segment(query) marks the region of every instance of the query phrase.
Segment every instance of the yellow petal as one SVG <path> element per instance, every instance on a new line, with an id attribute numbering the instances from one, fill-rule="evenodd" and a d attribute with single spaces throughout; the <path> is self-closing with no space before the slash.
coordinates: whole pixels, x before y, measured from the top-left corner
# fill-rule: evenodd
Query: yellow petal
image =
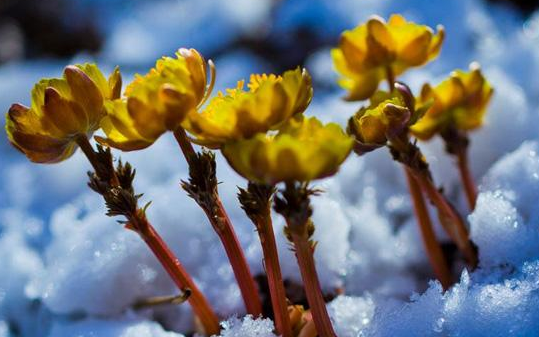
<path id="1" fill-rule="evenodd" d="M 396 27 L 400 27 L 405 26 L 407 22 L 405 18 L 402 15 L 398 14 L 392 14 L 389 19 L 388 22 L 389 25 Z"/>
<path id="2" fill-rule="evenodd" d="M 69 66 L 65 68 L 64 74 L 71 90 L 71 94 L 73 98 L 85 111 L 88 117 L 89 124 L 92 125 L 96 124 L 104 116 L 103 105 L 103 95 L 94 81 L 80 69 L 74 66 Z M 94 69 L 94 67 L 87 67 L 90 69 Z M 108 92 L 108 84 L 106 89 Z M 102 80 L 106 82 L 103 77 Z"/>
<path id="3" fill-rule="evenodd" d="M 348 89 L 348 95 L 344 98 L 348 101 L 352 101 L 363 100 L 368 98 L 374 94 L 378 87 L 379 83 L 383 77 L 383 70 L 374 70 L 369 72 L 364 73 L 361 75 L 349 80 L 345 79 L 341 79 L 339 83 L 342 87 Z"/>
<path id="4" fill-rule="evenodd" d="M 45 90 L 45 102 L 43 108 L 44 116 L 60 130 L 66 135 L 86 134 L 88 131 L 87 127 L 88 125 L 88 118 L 85 112 L 79 104 L 67 100 L 60 96 L 60 94 L 55 88 L 50 87 Z"/>
<path id="5" fill-rule="evenodd" d="M 189 71 L 195 95 L 197 102 L 203 99 L 206 88 L 207 78 L 206 67 L 206 63 L 201 55 L 194 49 L 186 49 L 182 48 L 177 52 L 185 59 L 187 68 Z"/>
<path id="6" fill-rule="evenodd" d="M 359 119 L 359 123 L 362 141 L 367 144 L 385 144 L 387 141 L 386 134 L 387 126 L 383 123 L 381 119 L 371 115 L 366 115 Z"/>
<path id="7" fill-rule="evenodd" d="M 367 25 L 368 36 L 372 37 L 374 42 L 376 42 L 377 47 L 382 48 L 386 54 L 393 50 L 395 46 L 395 42 L 392 37 L 387 27 L 385 22 L 379 17 L 374 17 L 368 20 Z"/>
<path id="8" fill-rule="evenodd" d="M 410 66 L 417 66 L 421 65 L 427 61 L 429 56 L 430 48 L 430 44 L 432 37 L 432 33 L 426 30 L 425 31 L 406 44 L 399 52 L 399 58 Z"/>
<path id="9" fill-rule="evenodd" d="M 129 97 L 127 100 L 127 109 L 135 127 L 144 139 L 156 139 L 167 130 L 164 123 L 163 117 L 150 107 L 135 97 Z"/>
<path id="10" fill-rule="evenodd" d="M 438 56 L 439 53 L 442 45 L 445 38 L 445 30 L 443 26 L 439 25 L 438 24 L 437 30 L 437 34 L 433 36 L 432 40 L 431 41 L 429 55 L 429 59 L 432 59 Z"/>
<path id="11" fill-rule="evenodd" d="M 83 64 L 78 64 L 73 67 L 72 66 L 68 67 L 72 69 L 77 67 L 85 76 L 89 78 L 98 89 L 101 94 L 105 97 L 111 99 L 111 96 L 109 83 L 103 74 L 95 64 L 87 63 Z M 113 73 L 113 75 L 116 71 L 116 68 Z"/>
<path id="12" fill-rule="evenodd" d="M 121 72 L 120 74 L 119 67 L 115 67 L 114 71 L 113 72 L 109 77 L 108 82 L 108 86 L 110 90 L 110 95 L 106 98 L 111 100 L 118 99 L 121 97 L 122 82 Z"/>
<path id="13" fill-rule="evenodd" d="M 132 119 L 131 119 L 127 110 L 127 105 L 125 101 L 119 99 L 117 100 L 108 102 L 104 105 L 107 111 L 107 116 L 101 121 L 101 126 L 107 137 L 106 138 L 95 136 L 96 140 L 102 144 L 126 151 L 138 150 L 150 146 L 155 139 L 146 139 L 142 137 L 135 127 Z"/>

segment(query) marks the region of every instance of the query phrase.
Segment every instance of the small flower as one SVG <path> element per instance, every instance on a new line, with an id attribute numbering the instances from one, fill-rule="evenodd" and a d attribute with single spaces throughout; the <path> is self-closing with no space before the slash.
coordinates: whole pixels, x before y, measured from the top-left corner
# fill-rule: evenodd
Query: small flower
<path id="1" fill-rule="evenodd" d="M 380 81 L 388 77 L 388 72 L 393 76 L 400 75 L 409 68 L 423 65 L 438 56 L 444 37 L 443 27 L 439 26 L 436 35 L 430 27 L 409 22 L 399 15 L 392 15 L 387 23 L 379 17 L 372 17 L 366 23 L 362 24 L 351 30 L 345 31 L 341 36 L 338 48 L 332 49 L 332 56 L 335 68 L 340 75 L 339 84 L 345 89 L 349 91 L 346 99 L 351 101 L 367 99 L 377 90 Z"/>
<path id="2" fill-rule="evenodd" d="M 414 136 L 421 139 L 426 140 L 441 132 L 448 127 L 452 127 L 462 131 L 467 131 L 475 129 L 482 125 L 487 106 L 494 91 L 482 74 L 479 67 L 476 63 L 471 63 L 469 72 L 458 70 L 454 71 L 447 79 L 443 81 L 437 86 L 433 88 L 427 83 L 423 87 L 420 96 L 417 100 L 417 105 L 432 104 L 425 114 L 411 129 Z"/>
<path id="3" fill-rule="evenodd" d="M 356 152 L 361 153 L 368 152 L 385 145 L 391 138 L 396 136 L 405 130 L 413 119 L 413 113 L 407 108 L 403 98 L 398 94 L 391 94 L 384 92 L 377 92 L 371 99 L 371 104 L 367 107 L 362 107 L 355 115 L 350 118 L 347 131 L 356 138 Z"/>
<path id="4" fill-rule="evenodd" d="M 211 92 L 214 81 L 214 67 L 211 61 L 207 63 L 195 49 L 180 49 L 176 54 L 176 58 L 164 57 L 156 62 L 156 66 L 143 76 L 137 75 L 135 79 L 126 89 L 124 99 L 119 99 L 108 103 L 106 107 L 108 115 L 102 122 L 102 126 L 107 138 L 95 137 L 99 142 L 125 151 L 137 150 L 150 146 L 161 135 L 167 131 L 174 131 L 179 128 L 188 114 L 192 113 L 205 102 Z M 208 74 L 207 67 L 210 63 L 211 77 L 210 85 L 207 87 Z"/>
<path id="5" fill-rule="evenodd" d="M 335 173 L 351 151 L 353 139 L 345 134 L 338 124 L 331 123 L 324 125 L 315 118 L 302 118 L 292 119 L 276 133 L 259 133 L 250 139 L 227 142 L 222 149 L 223 154 L 233 168 L 241 175 L 251 181 L 267 184 L 275 184 L 283 181 L 287 182 L 298 181 L 306 182 L 329 176 Z"/>
<path id="6" fill-rule="evenodd" d="M 243 90 L 244 82 L 240 81 L 235 89 L 228 89 L 226 95 L 220 92 L 201 113 L 189 114 L 184 127 L 195 137 L 194 142 L 213 148 L 218 148 L 228 141 L 250 138 L 259 133 L 263 133 L 277 128 L 293 116 L 304 112 L 311 100 L 312 94 L 311 77 L 305 69 L 298 68 L 291 71 L 286 71 L 282 76 L 270 75 L 251 75 L 250 81 L 248 85 L 249 91 Z"/>
<path id="7" fill-rule="evenodd" d="M 35 85 L 32 91 L 32 98 L 31 107 L 27 107 L 20 104 L 13 104 L 6 116 L 6 130 L 8 138 L 13 145 L 27 156 L 31 161 L 41 163 L 55 163 L 66 159 L 72 155 L 77 147 L 75 141 L 78 136 L 89 136 L 99 128 L 100 121 L 105 115 L 104 102 L 119 97 L 121 90 L 121 75 L 117 67 L 107 81 L 95 64 L 84 64 L 65 67 L 63 78 L 44 79 Z"/>

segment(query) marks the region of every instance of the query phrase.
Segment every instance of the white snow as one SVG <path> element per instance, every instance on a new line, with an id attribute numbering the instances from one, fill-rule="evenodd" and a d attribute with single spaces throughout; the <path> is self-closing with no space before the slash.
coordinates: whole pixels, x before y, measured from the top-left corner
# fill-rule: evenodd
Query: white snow
<path id="1" fill-rule="evenodd" d="M 219 337 L 250 337 L 254 336 L 263 337 L 277 337 L 273 332 L 274 326 L 272 321 L 268 319 L 264 319 L 260 318 L 256 319 L 251 316 L 252 315 L 248 315 L 241 319 L 233 317 L 226 321 L 222 323 L 223 329 Z"/>
<path id="2" fill-rule="evenodd" d="M 157 323 L 138 319 L 128 318 L 116 320 L 90 319 L 71 323 L 59 322 L 54 324 L 48 337 L 91 337 L 100 336 L 105 337 L 109 336 L 126 337 L 139 337 L 143 336 L 162 337 L 183 337 L 183 335 L 177 333 L 164 331 L 162 327 Z"/>

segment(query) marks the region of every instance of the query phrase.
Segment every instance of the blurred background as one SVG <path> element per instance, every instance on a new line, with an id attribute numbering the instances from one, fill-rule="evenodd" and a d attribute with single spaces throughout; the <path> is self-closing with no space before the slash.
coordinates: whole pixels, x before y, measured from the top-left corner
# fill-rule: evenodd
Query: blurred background
<path id="1" fill-rule="evenodd" d="M 531 93 L 531 97 L 539 97 L 539 85 L 533 74 L 538 67 L 539 14 L 534 14 L 539 5 L 539 1 L 523 0 L 450 0 L 441 2 L 426 0 L 396 1 L 386 0 L 97 0 L 0 0 L 0 106 L 5 112 L 13 101 L 28 104 L 31 87 L 39 78 L 60 76 L 65 64 L 81 62 L 96 62 L 106 72 L 119 64 L 126 84 L 135 73 L 145 73 L 160 56 L 173 54 L 180 47 L 196 48 L 206 57 L 214 60 L 218 66 L 217 89 L 234 86 L 237 80 L 248 77 L 251 72 L 279 72 L 299 66 L 306 66 L 313 76 L 317 101 L 326 94 L 339 93 L 329 54 L 330 48 L 336 44 L 342 31 L 353 27 L 375 13 L 386 18 L 393 13 L 403 13 L 406 18 L 434 27 L 439 24 L 445 25 L 447 34 L 440 60 L 429 65 L 409 80 L 413 86 L 432 76 L 441 76 L 456 68 L 466 68 L 471 61 L 478 60 L 484 65 L 510 66 L 512 79 Z M 6 177 L 7 163 L 25 162 L 24 158 L 10 147 L 3 132 L 0 136 L 0 171 Z M 53 198 L 36 203 L 34 208 L 46 213 L 57 200 Z M 11 204 L 9 193 L 0 193 L 0 206 Z M 6 185 L 0 183 L 0 192 Z M 506 49 L 509 42 L 513 48 Z"/>
<path id="2" fill-rule="evenodd" d="M 196 48 L 207 58 L 213 59 L 217 67 L 217 91 L 233 85 L 251 73 L 274 72 L 305 66 L 313 76 L 315 96 L 309 112 L 323 119 L 344 123 L 357 106 L 341 102 L 342 91 L 336 86 L 329 50 L 338 43 L 340 33 L 355 26 L 374 14 L 387 18 L 391 13 L 400 13 L 410 20 L 433 27 L 441 23 L 446 28 L 446 39 L 439 59 L 424 68 L 411 71 L 403 77 L 415 91 L 426 81 L 437 81 L 456 68 L 467 68 L 470 62 L 479 61 L 497 91 L 491 109 L 496 117 L 473 140 L 474 172 L 478 179 L 502 155 L 517 148 L 524 140 L 537 137 L 539 114 L 539 1 L 522 0 L 97 0 L 0 0 L 0 109 L 5 113 L 13 102 L 30 105 L 30 91 L 35 82 L 44 77 L 59 77 L 67 63 L 96 62 L 107 74 L 119 64 L 126 84 L 137 73 L 146 73 L 160 56 L 173 54 L 179 47 Z M 0 132 L 0 336 L 46 336 L 51 325 L 84 318 L 118 315 L 136 298 L 170 292 L 171 286 L 145 250 L 131 241 L 122 255 L 108 248 L 122 246 L 124 231 L 103 215 L 103 204 L 85 185 L 87 163 L 77 154 L 66 162 L 52 166 L 31 164 L 9 145 L 4 132 Z M 327 225 L 340 221 L 353 233 L 354 219 L 340 214 L 344 198 L 352 207 L 375 199 L 379 203 L 359 209 L 360 219 L 366 216 L 383 230 L 376 238 L 387 247 L 351 239 L 352 234 L 335 234 L 330 226 L 326 232 L 336 242 L 320 240 L 318 263 L 324 275 L 323 284 L 330 289 L 346 284 L 353 295 L 367 291 L 406 299 L 412 291 L 425 290 L 428 278 L 428 265 L 419 247 L 402 178 L 384 152 L 367 163 L 355 158 L 345 167 L 336 192 L 328 197 Z M 224 260 L 203 260 L 213 253 L 221 254 L 211 232 L 193 224 L 181 230 L 214 247 L 183 246 L 178 233 L 176 207 L 181 204 L 182 219 L 205 221 L 197 208 L 180 203 L 191 204 L 177 187 L 178 180 L 185 177 L 185 165 L 168 157 L 177 149 L 171 139 L 163 137 L 150 150 L 124 155 L 138 168 L 137 186 L 155 201 L 151 209 L 178 253 L 183 256 L 223 315 L 233 313 L 240 306 L 232 277 Z M 443 152 L 439 143 L 426 150 L 436 178 L 443 183 L 451 197 L 461 206 L 455 172 L 448 173 L 451 161 L 436 158 Z M 261 273 L 259 250 L 252 228 L 239 209 L 232 210 L 251 263 Z M 219 168 L 228 204 L 235 205 L 235 185 L 243 183 L 221 161 Z M 168 329 L 181 330 L 186 325 L 158 312 L 146 315 L 160 322 Z M 227 283 L 214 290 L 215 270 Z M 368 223 L 356 231 L 367 236 L 374 227 Z M 293 278 L 297 271 L 284 265 L 285 275 Z M 138 261 L 131 273 L 113 274 L 130 269 L 133 261 Z M 85 268 L 78 264 L 82 258 L 90 262 Z M 71 336 L 63 333 L 54 334 L 54 327 L 50 336 Z M 284 252 L 288 248 L 283 240 L 281 247 Z M 111 240 L 97 243 L 103 237 Z M 152 277 L 161 282 L 157 287 Z M 375 277 L 367 282 L 364 276 Z"/>

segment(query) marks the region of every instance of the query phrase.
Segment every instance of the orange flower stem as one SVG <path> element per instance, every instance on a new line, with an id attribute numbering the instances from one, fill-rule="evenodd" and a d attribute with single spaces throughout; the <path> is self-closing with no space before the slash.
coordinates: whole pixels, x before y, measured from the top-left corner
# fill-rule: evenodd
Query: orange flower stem
<path id="1" fill-rule="evenodd" d="M 262 306 L 257 286 L 251 272 L 245 256 L 231 222 L 224 208 L 220 199 L 217 202 L 217 208 L 214 214 L 206 213 L 213 227 L 216 231 L 224 247 L 226 253 L 228 257 L 234 273 L 248 313 L 256 317 L 262 314 Z"/>
<path id="2" fill-rule="evenodd" d="M 463 149 L 456 154 L 458 167 L 463 185 L 465 190 L 468 203 L 470 210 L 474 211 L 478 193 L 477 188 L 475 183 L 469 167 L 468 157 L 466 149 Z"/>
<path id="3" fill-rule="evenodd" d="M 302 234 L 291 231 L 292 240 L 294 244 L 294 248 L 304 285 L 305 291 L 315 326 L 319 336 L 330 337 L 335 337 L 337 336 L 333 329 L 327 310 L 325 301 L 323 297 L 317 273 L 313 254 L 314 250 L 306 231 Z"/>
<path id="4" fill-rule="evenodd" d="M 293 336 L 288 309 L 285 290 L 282 278 L 276 242 L 269 208 L 267 215 L 260 218 L 256 226 L 261 242 L 268 282 L 277 334 L 283 337 L 291 337 Z"/>
<path id="5" fill-rule="evenodd" d="M 245 256 L 230 220 L 218 195 L 216 195 L 216 206 L 214 210 L 204 209 L 205 212 L 212 226 L 217 233 L 223 245 L 233 270 L 248 313 L 256 317 L 262 314 L 262 306 L 255 281 L 252 275 Z M 183 128 L 179 128 L 173 133 L 189 165 L 196 153 Z"/>
<path id="6" fill-rule="evenodd" d="M 440 219 L 442 225 L 448 234 L 456 244 L 465 256 L 471 266 L 475 268 L 477 264 L 477 253 L 469 239 L 469 234 L 465 224 L 462 218 L 441 192 L 436 188 L 432 180 L 428 177 L 422 174 L 410 170 L 410 172 L 416 179 L 416 180 L 426 194 L 439 211 Z"/>
<path id="7" fill-rule="evenodd" d="M 145 218 L 139 217 L 135 217 L 129 221 L 142 221 L 146 223 L 136 226 L 147 229 L 138 233 L 149 247 L 165 269 L 176 285 L 181 290 L 189 289 L 191 293 L 187 300 L 190 304 L 195 314 L 200 321 L 207 335 L 214 335 L 219 334 L 220 330 L 219 320 L 209 303 L 179 260 L 172 252 L 154 228 Z"/>
<path id="8" fill-rule="evenodd" d="M 129 221 L 139 224 L 133 227 L 145 229 L 136 231 L 146 243 L 160 262 L 174 282 L 178 287 L 182 291 L 187 288 L 192 292 L 188 300 L 195 314 L 200 320 L 207 334 L 212 335 L 220 333 L 219 320 L 206 299 L 183 266 L 146 218 L 140 212 L 130 216 Z M 83 136 L 77 138 L 77 143 L 90 162 L 96 172 L 98 172 L 99 162 L 96 154 L 87 137 Z M 118 178 L 114 173 L 112 186 L 119 186 Z"/>
<path id="9" fill-rule="evenodd" d="M 452 278 L 446 261 L 444 257 L 443 252 L 435 236 L 432 223 L 424 199 L 421 188 L 407 168 L 405 170 L 406 176 L 408 183 L 409 189 L 412 199 L 416 216 L 425 248 L 432 267 L 437 278 L 441 283 L 444 289 L 446 290 L 452 285 Z"/>
<path id="10" fill-rule="evenodd" d="M 474 210 L 478 193 L 476 185 L 469 167 L 468 154 L 468 150 L 470 141 L 466 132 L 462 130 L 457 129 L 457 126 L 452 125 L 443 129 L 440 135 L 445 142 L 447 152 L 456 157 L 458 169 L 460 174 L 462 183 L 463 184 L 470 210 Z"/>

